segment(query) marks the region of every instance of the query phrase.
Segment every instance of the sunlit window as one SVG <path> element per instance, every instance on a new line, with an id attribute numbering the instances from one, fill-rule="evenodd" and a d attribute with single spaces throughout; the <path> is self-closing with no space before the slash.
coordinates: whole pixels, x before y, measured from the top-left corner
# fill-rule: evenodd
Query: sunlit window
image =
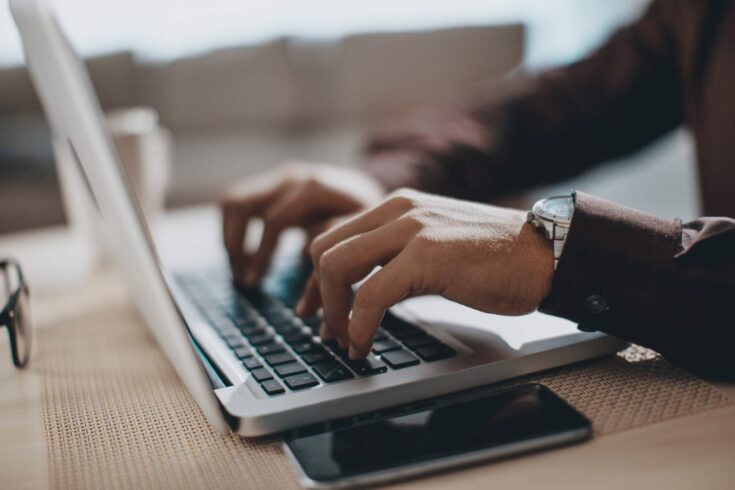
<path id="1" fill-rule="evenodd" d="M 483 25 L 507 22 L 521 22 L 529 26 L 527 61 L 534 63 L 562 62 L 577 57 L 599 41 L 612 27 L 636 15 L 647 0 L 545 0 L 453 0 L 449 1 L 403 0 L 236 0 L 127 0 L 123 2 L 110 2 L 94 0 L 66 0 L 55 2 L 62 21 L 78 49 L 86 55 L 125 49 L 131 49 L 144 59 L 163 60 L 219 47 L 257 42 L 279 36 L 301 36 L 311 38 L 329 39 L 356 32 L 422 29 L 463 25 Z M 15 64 L 21 61 L 20 45 L 5 0 L 0 0 L 0 64 Z"/>

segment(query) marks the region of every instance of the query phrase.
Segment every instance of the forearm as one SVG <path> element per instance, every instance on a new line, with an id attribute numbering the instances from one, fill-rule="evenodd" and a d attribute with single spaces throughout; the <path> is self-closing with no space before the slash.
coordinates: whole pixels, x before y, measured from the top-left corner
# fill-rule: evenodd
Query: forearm
<path id="1" fill-rule="evenodd" d="M 646 15 L 634 25 L 620 30 L 602 47 L 580 62 L 536 75 L 521 74 L 502 81 L 493 86 L 488 96 L 468 109 L 423 116 L 376 132 L 365 147 L 365 168 L 390 188 L 409 187 L 471 200 L 487 200 L 500 194 L 572 176 L 608 159 L 628 153 L 639 148 L 682 123 L 680 88 L 669 38 L 667 22 L 658 1 L 653 3 Z"/>
<path id="2" fill-rule="evenodd" d="M 673 361 L 703 373 L 720 376 L 735 377 L 735 311 L 731 304 L 735 294 L 735 221 L 727 218 L 704 218 L 682 226 L 678 221 L 661 219 L 581 193 L 577 193 L 577 204 L 566 244 L 553 280 L 552 291 L 542 304 L 541 310 L 654 349 Z"/>
<path id="3" fill-rule="evenodd" d="M 494 128 L 481 122 L 469 111 L 458 111 L 422 114 L 411 120 L 403 120 L 393 126 L 384 127 L 374 133 L 365 148 L 364 167 L 389 190 L 406 187 L 433 193 L 479 201 L 496 193 L 494 189 L 502 187 L 497 165 L 501 161 L 498 142 L 493 136 Z"/>

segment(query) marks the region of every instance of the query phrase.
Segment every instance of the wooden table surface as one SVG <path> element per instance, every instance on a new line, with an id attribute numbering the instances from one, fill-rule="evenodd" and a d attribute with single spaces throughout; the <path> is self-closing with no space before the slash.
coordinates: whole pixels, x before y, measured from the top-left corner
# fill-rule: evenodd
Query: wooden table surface
<path id="1" fill-rule="evenodd" d="M 405 488 L 447 488 L 460 489 L 491 488 L 596 489 L 646 488 L 689 489 L 735 489 L 735 405 L 594 439 L 583 444 L 490 464 L 486 464 L 401 484 Z M 50 486 L 43 424 L 40 376 L 31 370 L 15 370 L 10 360 L 7 336 L 3 333 L 0 340 L 0 488 L 23 488 L 42 489 Z M 74 311 L 75 305 L 60 301 L 53 288 L 42 288 L 32 299 L 32 307 L 37 323 L 43 328 L 53 328 L 54 317 Z M 94 273 L 86 283 L 79 280 L 77 286 L 91 294 L 105 294 L 104 288 L 89 287 L 88 281 L 96 279 Z M 735 397 L 735 384 L 717 384 L 731 397 Z M 7 246 L 9 240 L 0 239 L 0 256 L 13 248 Z"/>

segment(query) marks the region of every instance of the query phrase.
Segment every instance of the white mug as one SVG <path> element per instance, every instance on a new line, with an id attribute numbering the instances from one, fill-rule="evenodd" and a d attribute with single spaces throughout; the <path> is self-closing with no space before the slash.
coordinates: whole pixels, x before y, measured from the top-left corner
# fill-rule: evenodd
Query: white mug
<path id="1" fill-rule="evenodd" d="M 160 216 L 164 209 L 172 164 L 172 139 L 170 131 L 159 124 L 157 112 L 153 109 L 145 107 L 134 107 L 112 111 L 105 115 L 109 133 L 115 145 L 119 158 L 118 160 L 127 178 L 131 192 L 149 226 Z M 66 213 L 72 233 L 79 235 L 89 241 L 92 249 L 90 256 L 90 266 L 99 265 L 108 261 L 110 255 L 97 213 L 67 146 L 54 141 L 56 161 Z"/>

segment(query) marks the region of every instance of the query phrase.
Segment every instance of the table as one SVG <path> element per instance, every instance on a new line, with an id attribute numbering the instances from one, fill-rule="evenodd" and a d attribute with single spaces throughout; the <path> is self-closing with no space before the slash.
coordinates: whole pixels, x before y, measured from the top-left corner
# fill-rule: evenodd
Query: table
<path id="1" fill-rule="evenodd" d="M 472 489 L 481 487 L 562 489 L 579 488 L 613 489 L 628 488 L 735 488 L 735 405 L 726 407 L 596 439 L 584 444 L 500 462 L 492 463 L 399 484 L 406 488 L 439 488 Z M 25 488 L 42 489 L 50 486 L 43 426 L 40 378 L 31 371 L 18 371 L 13 368 L 8 351 L 7 335 L 0 339 L 0 476 L 3 488 Z M 33 294 L 32 309 L 39 323 L 52 325 L 54 316 L 74 308 L 73 304 L 62 302 L 52 286 Z M 43 243 L 59 242 L 59 234 L 53 234 L 54 240 L 49 241 L 49 232 L 38 234 L 25 234 L 22 239 L 32 248 L 43 249 Z M 735 398 L 735 383 L 717 383 L 718 388 Z M 8 250 L 7 243 L 18 244 L 18 237 L 0 240 L 0 253 Z M 171 216 L 170 223 L 179 224 L 184 215 Z M 105 294 L 102 287 L 97 294 Z"/>

